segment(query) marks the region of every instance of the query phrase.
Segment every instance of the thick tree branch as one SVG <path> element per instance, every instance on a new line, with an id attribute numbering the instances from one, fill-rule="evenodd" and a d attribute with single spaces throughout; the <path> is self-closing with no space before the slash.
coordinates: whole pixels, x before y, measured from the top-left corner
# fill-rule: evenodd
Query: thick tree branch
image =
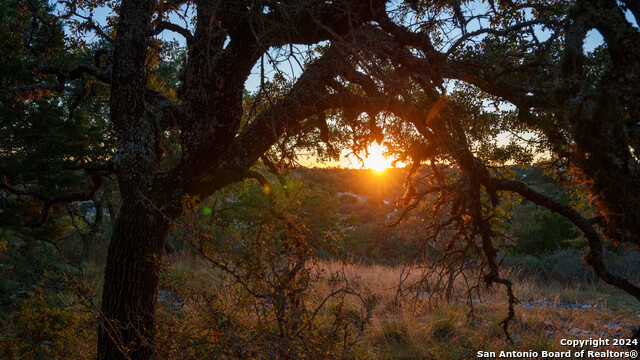
<path id="1" fill-rule="evenodd" d="M 598 276 L 607 283 L 625 291 L 640 301 L 640 288 L 627 280 L 609 271 L 602 257 L 603 256 L 602 239 L 598 233 L 593 227 L 590 220 L 581 215 L 571 207 L 543 195 L 530 188 L 523 183 L 516 181 L 503 179 L 490 178 L 483 180 L 499 190 L 515 192 L 531 202 L 544 207 L 563 216 L 577 227 L 583 233 L 587 240 L 589 245 L 589 252 L 585 258 L 588 265 L 592 267 Z"/>
<path id="2" fill-rule="evenodd" d="M 50 208 L 54 205 L 60 203 L 65 203 L 77 201 L 87 201 L 92 199 L 102 184 L 102 176 L 95 172 L 86 171 L 90 181 L 90 185 L 87 190 L 71 193 L 63 194 L 51 197 L 49 197 L 39 192 L 28 190 L 21 190 L 11 186 L 7 183 L 6 178 L 2 178 L 4 182 L 0 183 L 0 188 L 10 193 L 15 195 L 32 197 L 42 202 L 43 204 L 38 220 L 30 224 L 30 226 L 37 227 L 44 225 L 48 218 Z"/>
<path id="3" fill-rule="evenodd" d="M 280 46 L 284 44 L 314 44 L 326 40 L 343 37 L 353 33 L 363 23 L 374 19 L 378 13 L 383 13 L 386 0 L 360 0 L 356 1 L 340 1 L 329 3 L 314 3 L 307 6 L 303 5 L 283 6 L 257 19 L 258 23 L 254 31 L 258 36 L 258 42 L 264 46 Z"/>
<path id="4" fill-rule="evenodd" d="M 166 21 L 161 21 L 149 32 L 149 36 L 155 36 L 161 34 L 165 30 L 169 30 L 177 33 L 181 35 L 186 39 L 187 45 L 191 44 L 193 40 L 193 36 L 189 30 L 176 24 Z"/>

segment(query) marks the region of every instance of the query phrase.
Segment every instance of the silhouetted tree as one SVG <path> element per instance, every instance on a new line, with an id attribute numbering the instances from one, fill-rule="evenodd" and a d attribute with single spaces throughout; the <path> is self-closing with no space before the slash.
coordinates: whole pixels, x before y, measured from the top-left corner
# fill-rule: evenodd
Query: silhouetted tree
<path id="1" fill-rule="evenodd" d="M 118 5 L 114 28 L 102 28 L 82 12 L 103 3 L 61 2 L 62 13 L 55 17 L 31 0 L 19 6 L 42 35 L 26 37 L 25 48 L 38 76 L 35 85 L 23 83 L 11 90 L 11 94 L 62 89 L 67 82 L 87 75 L 110 85 L 110 121 L 117 140 L 113 157 L 80 165 L 89 178 L 87 190 L 72 194 L 46 195 L 4 184 L 5 191 L 38 197 L 44 204 L 42 222 L 51 204 L 93 197 L 104 174 L 116 175 L 122 203 L 108 251 L 102 303 L 103 320 L 98 345 L 99 358 L 152 358 L 158 276 L 169 225 L 182 214 L 187 197 L 205 198 L 226 185 L 249 178 L 265 183 L 264 177 L 249 168 L 262 157 L 265 164 L 273 163 L 269 156 L 295 157 L 295 148 L 321 144 L 319 152 L 335 156 L 337 148 L 348 145 L 357 153 L 388 135 L 402 161 L 432 166 L 430 187 L 416 188 L 409 184 L 408 203 L 435 192 L 445 194 L 451 219 L 459 222 L 459 238 L 486 259 L 485 284 L 502 283 L 509 289 L 510 313 L 504 328 L 513 316 L 514 297 L 509 280 L 500 277 L 494 241 L 497 223 L 493 214 L 502 192 L 514 192 L 567 218 L 587 236 L 591 251 L 586 260 L 604 280 L 640 298 L 639 287 L 608 272 L 602 260 L 602 239 L 594 225 L 600 223 L 609 239 L 638 244 L 640 234 L 638 140 L 638 91 L 640 32 L 624 18 L 625 5 L 638 17 L 636 2 L 607 0 L 450 2 L 436 1 L 410 1 L 392 4 L 382 0 L 358 1 L 205 1 L 195 4 L 185 1 L 124 0 Z M 539 132 L 542 149 L 552 151 L 555 160 L 580 172 L 596 197 L 603 217 L 588 219 L 570 207 L 549 198 L 491 168 L 492 161 L 530 161 L 531 155 L 517 146 L 506 149 L 485 145 L 502 130 L 524 131 L 527 126 Z M 289 60 L 295 62 L 296 45 L 317 45 L 317 56 L 299 65 L 302 69 L 295 82 L 276 78 L 264 84 L 252 100 L 247 98 L 244 87 L 253 68 L 277 49 L 290 55 Z M 59 61 L 44 47 L 55 30 L 59 33 L 63 19 L 77 31 L 92 30 L 105 42 L 91 60 L 71 65 Z M 158 87 L 151 78 L 163 44 L 153 37 L 165 31 L 177 32 L 187 43 L 176 93 Z M 582 45 L 589 29 L 597 29 L 604 36 L 608 57 L 591 67 Z M 177 12 L 187 19 L 194 4 L 194 29 L 166 21 Z M 485 111 L 488 102 L 513 104 L 518 111 Z M 456 167 L 457 173 L 441 172 L 442 163 Z"/>

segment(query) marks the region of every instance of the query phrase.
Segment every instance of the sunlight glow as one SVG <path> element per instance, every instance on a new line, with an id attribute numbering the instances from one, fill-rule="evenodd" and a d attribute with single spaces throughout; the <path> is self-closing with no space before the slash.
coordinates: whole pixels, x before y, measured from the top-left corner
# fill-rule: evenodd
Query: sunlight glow
<path id="1" fill-rule="evenodd" d="M 390 167 L 393 159 L 385 157 L 383 154 L 384 149 L 381 145 L 373 144 L 368 149 L 369 153 L 368 157 L 364 159 L 364 167 L 374 170 L 378 172 L 381 172 Z"/>

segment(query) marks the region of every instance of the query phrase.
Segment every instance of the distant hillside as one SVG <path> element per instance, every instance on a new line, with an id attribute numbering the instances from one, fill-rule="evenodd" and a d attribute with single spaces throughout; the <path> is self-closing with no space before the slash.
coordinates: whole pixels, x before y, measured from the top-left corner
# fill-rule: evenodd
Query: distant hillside
<path id="1" fill-rule="evenodd" d="M 319 186 L 336 195 L 339 193 L 350 193 L 370 197 L 380 198 L 387 201 L 392 201 L 397 199 L 403 195 L 403 185 L 406 179 L 407 171 L 403 168 L 389 168 L 380 173 L 369 169 L 320 168 L 297 168 L 293 170 L 293 175 L 307 183 Z"/>

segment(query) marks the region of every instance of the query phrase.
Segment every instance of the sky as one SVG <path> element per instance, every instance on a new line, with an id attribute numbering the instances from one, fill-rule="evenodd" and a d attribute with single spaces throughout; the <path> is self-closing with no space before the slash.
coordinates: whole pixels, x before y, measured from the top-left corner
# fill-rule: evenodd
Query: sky
<path id="1" fill-rule="evenodd" d="M 597 30 L 591 30 L 588 34 L 584 46 L 585 52 L 590 52 L 598 46 L 603 43 L 603 38 Z M 260 62 L 254 68 L 251 75 L 247 80 L 245 86 L 250 92 L 257 91 L 260 85 Z M 111 9 L 106 7 L 101 7 L 94 10 L 94 20 L 100 24 L 106 24 L 106 17 L 111 13 Z M 299 75 L 302 69 L 294 60 L 286 63 L 282 70 L 292 77 Z M 186 45 L 185 39 L 174 32 L 166 31 L 159 35 L 160 39 L 177 41 L 182 46 Z M 265 75 L 270 78 L 275 72 L 273 66 L 270 65 L 268 59 L 265 59 Z M 186 25 L 184 21 L 175 15 L 172 15 L 169 20 L 182 26 Z M 637 27 L 637 22 L 629 10 L 626 15 L 628 20 Z M 95 37 L 88 34 L 87 39 L 96 39 Z M 296 50 L 303 51 L 305 47 L 300 47 Z M 473 23 L 468 30 L 473 31 Z"/>
<path id="2" fill-rule="evenodd" d="M 266 78 L 271 78 L 276 72 L 275 68 L 270 62 L 268 57 L 265 57 L 264 61 L 256 64 L 245 84 L 245 88 L 251 92 L 256 92 L 261 84 L 261 64 L 264 63 L 264 73 Z M 336 166 L 352 168 L 360 168 L 362 165 L 354 155 L 348 156 L 348 151 L 343 151 L 339 162 L 331 162 L 319 163 L 313 158 L 301 156 L 300 164 L 307 166 L 319 166 L 323 167 L 332 166 Z M 385 159 L 382 155 L 383 147 L 374 143 L 369 149 L 372 159 L 364 164 L 365 167 L 382 166 L 383 163 L 388 165 L 393 159 Z M 279 70 L 289 78 L 294 79 L 301 74 L 302 70 L 297 62 L 289 60 L 280 63 Z M 591 30 L 588 34 L 584 46 L 585 52 L 591 52 L 598 46 L 603 43 L 603 38 L 597 30 Z M 110 13 L 111 9 L 103 7 L 95 10 L 93 14 L 94 19 L 98 24 L 106 24 L 106 18 Z M 184 38 L 174 32 L 166 31 L 158 36 L 165 40 L 175 40 L 182 46 L 186 45 Z M 509 133 L 504 133 L 499 135 L 497 140 L 499 145 L 505 145 L 512 139 Z M 185 21 L 174 15 L 168 20 L 182 26 L 186 26 Z M 279 54 L 275 51 L 271 51 L 271 56 L 277 60 L 279 55 L 281 60 L 288 51 L 284 51 Z M 629 10 L 626 15 L 629 21 L 637 27 L 637 22 Z M 293 47 L 294 52 L 304 53 L 307 47 Z M 97 38 L 87 33 L 87 40 L 91 41 Z M 469 31 L 474 31 L 471 27 L 479 25 L 470 25 Z M 542 31 L 538 36 L 545 37 Z"/>

